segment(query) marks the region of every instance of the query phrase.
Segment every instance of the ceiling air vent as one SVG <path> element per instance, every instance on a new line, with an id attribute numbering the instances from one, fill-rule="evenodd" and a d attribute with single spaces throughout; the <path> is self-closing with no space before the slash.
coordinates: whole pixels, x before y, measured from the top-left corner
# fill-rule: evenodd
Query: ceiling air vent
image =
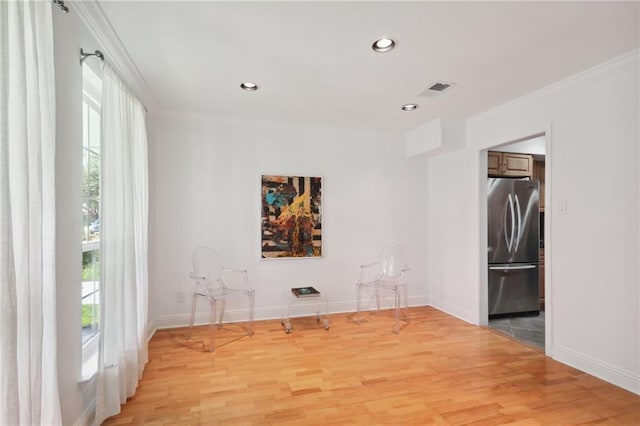
<path id="1" fill-rule="evenodd" d="M 456 84 L 454 83 L 441 81 L 437 81 L 430 84 L 427 88 L 417 94 L 419 96 L 431 97 L 436 96 L 449 89 Z"/>

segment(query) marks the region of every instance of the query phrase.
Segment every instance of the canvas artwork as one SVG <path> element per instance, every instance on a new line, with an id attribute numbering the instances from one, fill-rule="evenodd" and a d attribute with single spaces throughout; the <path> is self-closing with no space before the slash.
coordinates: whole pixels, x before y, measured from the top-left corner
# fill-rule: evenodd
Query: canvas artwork
<path id="1" fill-rule="evenodd" d="M 262 258 L 299 258 L 318 257 L 322 256 L 322 218 L 321 209 L 322 181 L 320 177 L 288 176 L 262 175 Z"/>

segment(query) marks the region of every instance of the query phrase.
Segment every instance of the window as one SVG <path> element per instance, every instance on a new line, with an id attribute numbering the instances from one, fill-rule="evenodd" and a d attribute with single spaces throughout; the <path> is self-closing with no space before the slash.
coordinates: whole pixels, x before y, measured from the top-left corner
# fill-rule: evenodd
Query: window
<path id="1" fill-rule="evenodd" d="M 82 99 L 83 113 L 82 198 L 83 225 L 82 236 L 81 314 L 82 318 L 82 379 L 89 379 L 97 370 L 98 339 L 100 312 L 100 236 L 101 232 L 100 215 L 101 146 L 101 125 L 100 114 L 101 80 L 97 73 L 93 71 L 87 63 L 83 63 L 83 95 Z"/>

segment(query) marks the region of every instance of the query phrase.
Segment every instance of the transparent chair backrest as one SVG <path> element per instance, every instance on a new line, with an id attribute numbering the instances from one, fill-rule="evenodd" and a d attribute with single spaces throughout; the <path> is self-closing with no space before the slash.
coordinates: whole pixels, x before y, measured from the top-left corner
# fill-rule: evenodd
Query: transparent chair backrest
<path id="1" fill-rule="evenodd" d="M 221 257 L 217 251 L 209 247 L 197 247 L 193 253 L 193 271 L 196 276 L 203 276 L 206 278 L 200 283 L 207 285 L 218 285 L 218 281 L 222 274 L 224 266 Z"/>
<path id="2" fill-rule="evenodd" d="M 404 252 L 401 246 L 397 244 L 390 244 L 382 250 L 380 262 L 381 266 L 381 272 L 386 276 L 392 278 L 397 278 L 401 276 L 403 270 L 407 265 L 406 256 L 405 258 Z"/>

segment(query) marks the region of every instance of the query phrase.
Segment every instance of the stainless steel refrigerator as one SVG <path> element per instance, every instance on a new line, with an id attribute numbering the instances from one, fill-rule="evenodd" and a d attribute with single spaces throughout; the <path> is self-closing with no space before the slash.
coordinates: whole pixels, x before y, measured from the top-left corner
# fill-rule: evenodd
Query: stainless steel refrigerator
<path id="1" fill-rule="evenodd" d="M 498 178 L 489 178 L 488 183 L 488 288 L 489 317 L 493 317 L 511 314 L 532 313 L 540 313 L 539 293 L 539 181 Z"/>

